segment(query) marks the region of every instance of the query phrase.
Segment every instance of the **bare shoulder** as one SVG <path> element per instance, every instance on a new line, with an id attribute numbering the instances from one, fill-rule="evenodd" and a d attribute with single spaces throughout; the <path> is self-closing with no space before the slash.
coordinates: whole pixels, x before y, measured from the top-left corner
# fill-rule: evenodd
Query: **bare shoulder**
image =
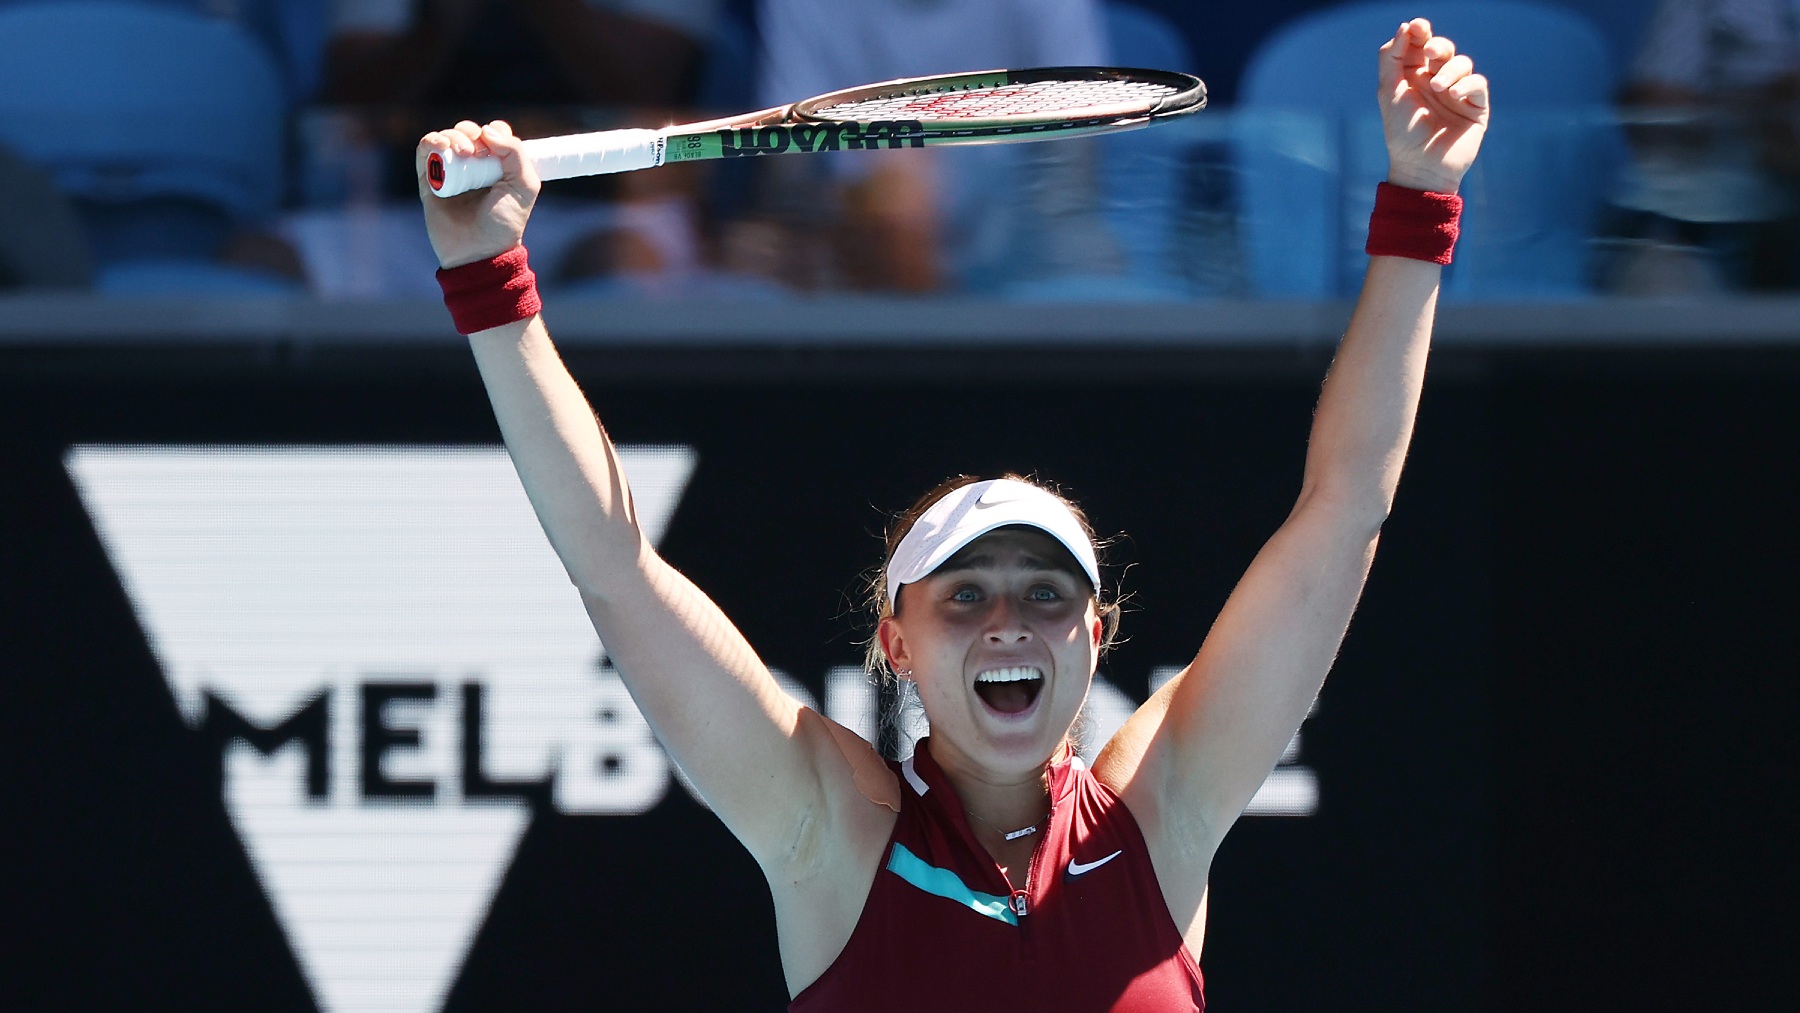
<path id="1" fill-rule="evenodd" d="M 871 743 L 840 723 L 814 714 L 825 726 L 840 754 L 849 767 L 855 787 L 867 800 L 897 813 L 900 807 L 901 794 L 897 776 Z"/>

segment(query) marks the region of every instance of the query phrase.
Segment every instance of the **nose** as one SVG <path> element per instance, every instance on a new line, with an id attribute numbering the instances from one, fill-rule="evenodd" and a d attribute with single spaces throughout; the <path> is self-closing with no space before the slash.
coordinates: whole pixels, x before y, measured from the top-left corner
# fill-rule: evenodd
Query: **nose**
<path id="1" fill-rule="evenodd" d="M 1025 621 L 1019 604 L 1008 597 L 1002 595 L 996 601 L 990 613 L 986 636 L 990 643 L 999 646 L 1008 646 L 1028 641 L 1032 634 Z"/>

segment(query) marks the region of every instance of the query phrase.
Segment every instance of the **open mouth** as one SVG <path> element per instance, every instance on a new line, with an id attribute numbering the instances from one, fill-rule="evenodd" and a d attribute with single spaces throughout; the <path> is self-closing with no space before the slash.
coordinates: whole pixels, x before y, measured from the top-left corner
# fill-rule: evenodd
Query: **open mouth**
<path id="1" fill-rule="evenodd" d="M 1016 714 L 1028 710 L 1036 700 L 1044 685 L 1044 677 L 1038 668 L 1026 666 L 1014 666 L 982 672 L 976 678 L 975 691 L 987 706 L 1001 714 Z"/>

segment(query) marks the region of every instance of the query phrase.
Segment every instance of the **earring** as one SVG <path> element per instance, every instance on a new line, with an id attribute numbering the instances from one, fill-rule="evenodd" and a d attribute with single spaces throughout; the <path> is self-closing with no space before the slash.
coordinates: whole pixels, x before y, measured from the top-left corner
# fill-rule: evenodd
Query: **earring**
<path id="1" fill-rule="evenodd" d="M 911 678 L 913 674 L 912 670 L 908 669 L 898 669 L 893 673 L 900 678 Z"/>

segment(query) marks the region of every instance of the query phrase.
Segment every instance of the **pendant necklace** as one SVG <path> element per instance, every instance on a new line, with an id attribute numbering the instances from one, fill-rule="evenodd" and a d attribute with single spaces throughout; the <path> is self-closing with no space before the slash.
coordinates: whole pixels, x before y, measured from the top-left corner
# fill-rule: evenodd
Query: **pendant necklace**
<path id="1" fill-rule="evenodd" d="M 1048 812 L 1037 821 L 1030 825 L 1010 832 L 1005 831 L 965 807 L 965 813 L 972 818 L 980 822 L 1001 834 L 1004 840 L 1008 842 L 1037 833 L 1044 822 L 1049 816 Z"/>

